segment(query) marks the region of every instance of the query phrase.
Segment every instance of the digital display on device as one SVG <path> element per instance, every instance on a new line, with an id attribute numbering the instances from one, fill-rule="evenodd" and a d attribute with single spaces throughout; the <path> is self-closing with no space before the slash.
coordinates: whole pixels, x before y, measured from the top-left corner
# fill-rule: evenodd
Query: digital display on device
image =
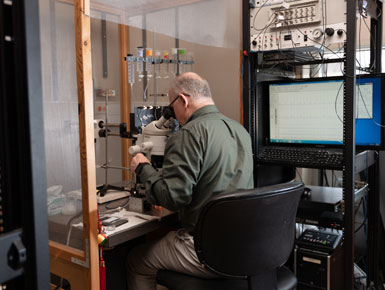
<path id="1" fill-rule="evenodd" d="M 343 79 L 335 79 L 310 80 L 294 82 L 273 82 L 269 84 L 269 142 L 275 144 L 298 144 L 333 145 L 343 145 Z M 382 76 L 356 77 L 356 145 L 376 148 L 383 146 L 383 133 L 381 112 L 383 104 L 381 103 L 382 81 Z"/>

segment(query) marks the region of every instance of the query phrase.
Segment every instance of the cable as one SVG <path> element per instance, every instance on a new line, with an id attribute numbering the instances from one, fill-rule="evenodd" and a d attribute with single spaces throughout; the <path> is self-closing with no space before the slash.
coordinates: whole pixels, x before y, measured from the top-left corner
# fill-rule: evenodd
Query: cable
<path id="1" fill-rule="evenodd" d="M 264 30 L 262 29 L 255 28 L 255 21 L 256 17 L 264 6 L 270 1 L 272 0 L 266 0 L 261 6 L 256 13 L 253 18 L 253 23 L 252 28 L 253 28 L 257 31 Z"/>
<path id="2" fill-rule="evenodd" d="M 359 26 L 359 44 L 358 51 L 361 51 L 361 23 L 362 17 L 360 17 Z M 358 62 L 359 66 L 359 68 L 362 68 L 361 63 L 361 52 L 359 55 L 360 60 L 359 63 L 357 57 L 356 60 Z"/>
<path id="3" fill-rule="evenodd" d="M 338 53 L 343 49 L 343 46 L 337 51 L 336 52 L 330 49 L 326 46 L 324 45 L 325 43 L 325 36 L 322 43 L 317 41 L 301 31 L 299 28 L 295 28 L 304 36 L 307 36 L 309 40 L 315 43 L 320 45 L 320 47 L 322 47 L 327 50 L 338 58 L 342 58 L 341 57 Z M 332 58 L 325 59 L 325 50 L 322 50 L 321 49 L 317 51 L 320 54 L 321 58 L 321 65 L 323 65 L 325 61 L 329 59 L 334 59 Z M 342 66 L 343 63 L 341 61 L 340 68 L 342 75 L 344 75 L 344 72 Z M 321 54 L 321 50 L 323 53 L 324 54 Z"/>
<path id="4" fill-rule="evenodd" d="M 275 15 L 274 14 L 270 15 L 270 17 L 268 19 L 268 24 L 266 24 L 263 28 L 259 29 L 255 27 L 255 21 L 256 17 L 264 6 L 271 0 L 266 0 L 260 7 L 256 13 L 253 18 L 253 20 L 251 28 L 252 28 L 256 31 L 262 31 L 253 39 L 257 39 L 261 34 L 264 31 L 270 26 L 272 22 L 269 23 L 271 17 Z M 250 41 L 249 43 L 249 50 L 250 48 Z"/>
<path id="5" fill-rule="evenodd" d="M 326 30 L 327 16 L 326 4 L 326 0 L 324 0 L 322 1 L 323 9 L 322 16 L 324 17 L 323 26 L 323 31 L 325 31 Z M 324 48 L 326 46 L 324 45 L 326 41 L 326 37 L 324 34 L 323 44 Z"/>
<path id="6" fill-rule="evenodd" d="M 385 127 L 385 125 L 380 124 L 374 120 L 373 116 L 371 116 L 368 109 L 362 94 L 360 87 L 360 85 L 357 85 L 359 93 L 360 96 L 363 103 L 368 116 L 372 121 L 374 124 L 380 127 Z"/>
<path id="7" fill-rule="evenodd" d="M 71 232 L 70 230 L 75 219 L 79 218 L 84 213 L 80 212 L 79 213 L 72 217 L 71 217 L 67 223 L 66 227 L 67 235 L 67 241 L 66 245 L 69 245 L 69 237 Z"/>
<path id="8" fill-rule="evenodd" d="M 262 33 L 262 50 L 264 48 L 265 42 L 264 44 L 265 40 L 265 37 L 264 37 L 268 28 L 273 24 L 274 18 L 264 27 L 264 29 L 254 38 L 257 39 Z M 261 56 L 263 60 L 263 58 L 264 50 L 263 50 L 261 52 Z M 273 13 L 272 15 L 274 15 Z"/>
<path id="9" fill-rule="evenodd" d="M 320 48 L 315 53 L 319 54 L 321 58 L 322 62 L 320 65 L 321 67 L 323 64 L 325 51 L 324 48 L 328 48 L 325 46 L 326 40 L 326 36 L 324 35 L 321 43 L 315 41 L 310 38 L 309 35 L 306 34 L 301 31 L 300 28 L 296 27 L 297 30 L 304 36 L 308 37 L 309 40 L 313 40 L 312 41 L 318 43 L 316 44 L 320 44 Z M 325 32 L 327 18 L 326 7 L 326 0 L 322 0 L 322 13 L 323 25 L 323 29 Z M 316 73 L 321 69 L 319 68 Z"/>
<path id="10" fill-rule="evenodd" d="M 374 49 L 374 53 L 376 53 L 376 48 L 377 46 L 375 42 L 372 34 L 370 29 L 365 20 L 364 18 L 364 23 L 367 28 L 372 41 L 374 45 L 373 44 Z M 371 70 L 372 70 L 375 65 L 376 57 L 374 61 L 374 62 L 370 68 L 368 69 Z"/>
<path id="11" fill-rule="evenodd" d="M 374 120 L 373 116 L 371 116 L 368 109 L 365 101 L 361 91 L 360 85 L 358 83 L 357 87 L 359 92 L 359 94 L 363 103 L 368 116 L 374 124 L 380 127 L 385 127 L 385 125 L 380 124 Z M 339 115 L 337 109 L 337 105 L 338 97 L 342 87 L 343 83 L 344 82 L 342 82 L 340 87 L 337 93 L 335 101 L 335 111 L 336 115 L 340 121 L 342 124 L 343 122 L 343 121 Z M 358 110 L 358 105 L 357 108 Z"/>
<path id="12" fill-rule="evenodd" d="M 339 59 L 340 57 L 337 53 L 341 50 L 342 50 L 343 47 L 342 47 L 336 52 L 330 49 L 326 46 L 324 44 L 325 41 L 322 42 L 324 43 L 322 43 L 318 41 L 313 38 L 312 38 L 308 35 L 304 33 L 298 28 L 296 28 L 301 34 L 305 36 L 306 35 L 307 35 L 308 39 L 317 44 L 318 44 L 329 51 L 330 52 L 335 55 L 338 56 Z M 325 36 L 323 39 L 325 40 Z M 322 50 L 317 51 L 319 52 Z"/>
<path id="13" fill-rule="evenodd" d="M 322 14 L 323 24 L 323 28 L 325 31 L 327 15 L 326 12 L 326 0 L 322 0 Z M 325 44 L 326 40 L 326 36 L 324 36 L 323 39 L 322 43 L 321 43 L 317 53 L 319 53 L 321 57 L 321 59 L 323 59 Z M 309 35 L 305 34 L 297 27 L 295 27 L 301 34 L 305 36 L 306 35 L 310 40 Z M 291 39 L 292 45 L 294 50 L 298 49 L 299 48 L 295 47 L 295 43 L 294 43 L 293 39 Z M 287 22 L 287 28 L 290 33 L 291 31 L 291 24 L 290 26 Z M 321 53 L 322 51 L 322 55 Z"/>
<path id="14" fill-rule="evenodd" d="M 306 35 L 309 39 L 315 43 L 320 45 L 318 52 L 322 61 L 319 65 L 317 70 L 312 74 L 314 75 L 318 74 L 318 73 L 324 65 L 324 57 L 326 49 L 335 55 L 340 58 L 341 57 L 337 54 L 343 49 L 343 45 L 338 49 L 337 53 L 325 46 L 326 40 L 326 35 L 324 35 L 321 42 L 317 41 Z M 272 24 L 272 23 L 276 18 L 271 19 L 272 16 L 276 15 L 275 13 L 270 16 L 268 24 L 261 29 L 255 29 L 261 32 L 257 35 L 257 39 L 261 34 L 265 35 L 268 29 Z M 322 0 L 322 11 L 323 27 L 325 31 L 327 20 L 326 1 Z M 253 21 L 253 27 L 255 27 L 255 23 L 256 15 L 259 13 L 260 9 L 266 5 L 268 1 L 265 1 L 254 16 Z M 286 21 L 285 26 L 288 32 L 292 34 L 293 30 L 292 29 L 293 25 L 289 25 Z M 292 46 L 292 50 L 297 51 L 298 49 L 295 44 L 292 38 L 291 40 Z M 284 53 L 281 46 L 280 47 L 281 42 L 278 42 L 278 51 L 284 55 Z M 294 66 L 287 62 L 283 62 L 286 66 L 290 67 Z M 296 29 L 303 35 L 305 35 L 297 26 Z M 282 33 L 282 29 L 279 33 L 279 39 L 281 39 Z M 265 42 L 265 37 L 263 37 L 262 41 L 264 46 Z M 340 67 L 342 75 L 344 75 L 344 70 Z M 309 55 L 315 60 L 314 56 L 310 53 Z M 278 65 L 275 63 L 270 69 Z M 314 69 L 312 68 L 302 68 L 305 69 Z M 278 13 L 281 10 L 277 10 Z M 278 31 L 275 35 L 277 36 Z M 324 69 L 327 70 L 327 68 Z M 283 10 L 285 9 L 280 9 Z"/>
<path id="15" fill-rule="evenodd" d="M 67 223 L 66 228 L 67 234 L 65 246 L 69 246 L 70 238 L 72 230 L 73 222 L 78 218 L 83 215 L 83 213 L 82 211 L 75 215 L 76 216 L 71 217 Z M 59 284 L 59 288 L 63 288 L 63 282 L 64 278 L 62 277 L 61 276 Z"/>
<path id="16" fill-rule="evenodd" d="M 332 175 L 333 173 L 334 179 L 333 185 L 334 187 L 337 183 L 338 179 L 336 175 L 334 170 L 332 170 Z"/>
<path id="17" fill-rule="evenodd" d="M 121 205 L 120 205 L 113 207 L 109 207 L 108 205 L 114 202 L 116 202 L 116 200 L 108 202 L 105 206 L 106 209 L 109 209 L 114 210 L 119 208 L 123 208 L 127 206 L 129 202 L 130 197 L 128 197 L 126 201 Z"/>
<path id="18" fill-rule="evenodd" d="M 326 182 L 326 186 L 329 187 L 330 186 L 329 183 L 328 178 L 326 172 L 326 170 L 323 170 L 323 174 Z"/>
<path id="19" fill-rule="evenodd" d="M 365 224 L 366 226 L 367 217 L 366 215 L 364 219 L 364 220 L 357 229 L 354 230 L 354 233 L 357 233 Z"/>
<path id="20" fill-rule="evenodd" d="M 343 120 L 340 117 L 337 110 L 337 105 L 338 97 L 342 87 L 343 87 L 344 82 L 341 82 L 341 84 L 337 93 L 335 101 L 335 111 L 336 115 L 342 124 L 343 124 Z"/>
<path id="21" fill-rule="evenodd" d="M 363 196 L 360 200 L 360 201 L 354 213 L 354 215 L 356 215 L 360 207 L 363 202 Z"/>
<path id="22" fill-rule="evenodd" d="M 293 37 L 290 38 L 292 46 L 291 50 L 295 52 L 298 51 L 300 52 L 298 53 L 302 53 L 302 52 L 298 50 L 293 39 Z M 290 36 L 292 36 L 293 35 L 292 26 L 286 22 L 286 26 L 285 27 Z M 286 55 L 286 54 L 280 47 L 281 42 L 278 42 L 277 45 L 278 46 L 278 50 L 282 55 Z M 288 61 L 284 61 L 286 62 L 283 62 L 286 66 L 288 70 L 288 67 L 292 67 L 295 65 L 291 65 Z M 278 38 L 276 34 L 276 38 L 281 39 L 282 39 L 282 30 L 280 30 L 279 32 L 279 36 Z M 309 55 L 314 59 L 312 60 L 316 60 L 311 54 Z M 305 35 L 304 33 L 300 31 L 303 35 Z M 299 30 L 298 28 L 295 29 Z M 302 63 L 300 62 L 299 62 L 297 63 Z"/>
<path id="23" fill-rule="evenodd" d="M 374 124 L 381 127 L 385 127 L 385 126 L 376 122 L 371 114 L 370 114 L 365 101 L 363 97 L 362 92 L 360 86 L 362 85 L 358 84 L 357 86 L 359 93 L 361 99 L 363 103 L 367 114 Z M 362 52 L 361 45 L 361 32 L 362 28 L 361 27 L 361 23 L 362 17 L 360 17 L 359 30 L 359 44 L 360 60 L 359 62 L 357 58 L 356 60 L 359 64 L 359 68 L 362 70 L 364 69 L 361 64 L 361 50 Z M 371 33 L 371 31 L 366 22 L 364 18 L 364 23 L 367 28 L 370 35 L 371 39 L 373 43 L 375 42 Z M 372 70 L 375 64 L 375 61 L 369 69 L 370 70 Z M 361 75 L 358 75 L 357 79 L 361 79 Z M 376 45 L 374 45 L 374 49 L 376 49 Z M 358 107 L 357 105 L 357 109 L 358 111 Z"/>
<path id="24" fill-rule="evenodd" d="M 265 35 L 266 33 L 268 28 L 273 24 L 274 20 L 275 19 L 269 19 L 273 16 L 272 14 L 268 20 L 269 21 L 271 21 L 267 23 L 263 29 L 259 30 L 260 31 L 261 31 L 258 35 L 254 37 L 254 39 L 258 39 L 258 36 L 259 38 L 262 33 L 262 48 L 263 50 Z"/>
<path id="25" fill-rule="evenodd" d="M 368 218 L 368 215 L 366 207 L 367 203 L 367 194 L 366 196 L 361 198 L 358 206 L 354 213 L 354 215 L 356 215 L 359 209 L 361 204 L 362 204 L 365 217 L 363 222 L 360 224 L 358 228 L 354 230 L 354 233 L 356 233 L 365 225 Z M 367 236 L 368 232 L 365 227 L 366 238 L 366 242 L 368 241 L 368 237 Z M 368 164 L 367 165 L 368 167 Z"/>
<path id="26" fill-rule="evenodd" d="M 361 54 L 362 50 L 361 43 L 361 29 L 362 31 L 361 25 L 362 21 L 362 17 L 360 17 L 359 26 L 359 45 L 358 49 L 359 53 L 359 61 L 356 57 L 356 61 L 358 64 L 358 69 L 362 71 L 362 70 L 366 70 L 365 69 L 361 64 Z M 365 24 L 368 30 L 371 37 L 372 42 L 374 43 L 374 40 L 372 34 L 370 33 L 370 29 L 367 25 L 364 19 L 364 24 Z M 373 69 L 374 65 L 374 63 L 373 62 L 372 66 L 367 69 L 369 71 Z M 375 49 L 376 49 L 375 45 L 374 48 Z"/>
<path id="27" fill-rule="evenodd" d="M 147 91 L 149 83 L 149 80 L 147 80 L 146 86 L 143 93 L 143 99 L 146 103 L 148 99 L 147 95 Z"/>
<path id="28" fill-rule="evenodd" d="M 296 171 L 298 175 L 299 176 L 302 183 L 303 183 L 303 180 L 301 174 L 298 169 L 297 167 L 296 170 Z"/>
<path id="29" fill-rule="evenodd" d="M 271 14 L 268 20 L 268 22 L 262 29 L 254 29 L 261 32 L 258 35 L 253 38 L 256 39 L 260 38 L 260 37 L 262 33 L 262 55 L 263 57 L 265 42 L 266 39 L 265 34 L 267 33 L 268 27 L 269 29 L 276 19 L 276 13 L 284 10 L 286 9 L 282 8 L 276 10 L 275 13 Z M 280 46 L 281 42 L 277 42 L 278 50 L 282 55 L 286 55 L 282 50 Z M 279 36 L 277 35 L 278 31 L 275 32 L 275 38 L 281 39 L 282 34 L 282 30 L 279 31 Z M 292 48 L 295 52 L 297 49 L 293 40 L 293 39 L 291 39 L 292 43 Z M 291 24 L 290 26 L 287 22 L 286 24 L 286 28 L 291 34 Z M 272 69 L 280 63 L 276 63 L 270 67 L 268 67 L 268 69 Z M 256 17 L 254 15 L 253 27 L 255 28 L 255 21 Z M 284 63 L 287 67 L 291 65 L 287 62 L 281 62 Z M 262 5 L 260 9 L 265 5 L 267 1 Z M 255 14 L 258 14 L 260 10 L 257 10 L 259 11 Z M 274 34 L 272 31 L 272 35 Z"/>
<path id="30" fill-rule="evenodd" d="M 322 42 L 319 42 L 313 39 L 306 34 L 301 31 L 298 27 L 295 28 L 302 34 L 315 43 L 320 45 L 318 52 L 320 55 L 322 62 L 319 66 L 317 72 L 316 70 L 315 74 L 318 74 L 319 70 L 323 67 L 324 63 L 324 58 L 325 50 L 327 50 L 340 57 L 337 53 L 344 47 L 339 48 L 339 49 L 336 54 L 333 50 L 332 50 L 325 46 L 326 38 L 326 36 L 323 37 Z M 325 31 L 327 15 L 326 8 L 326 2 L 322 1 L 323 9 L 322 11 L 323 25 Z M 292 34 L 292 25 L 286 23 L 286 28 L 290 34 L 291 32 Z M 291 40 L 292 44 L 292 50 L 297 51 L 298 48 L 296 47 L 294 42 L 292 38 Z M 278 51 L 283 54 L 284 54 L 280 46 L 280 41 L 278 44 Z M 265 31 L 271 24 L 270 22 L 268 25 L 264 27 Z M 287 62 L 283 62 L 288 66 L 292 66 Z M 281 39 L 282 29 L 280 32 L 279 39 Z M 311 57 L 315 60 L 316 60 L 312 54 L 310 54 Z M 344 74 L 342 67 L 341 70 L 342 74 Z M 264 40 L 266 38 L 263 38 L 263 42 Z M 307 68 L 302 68 L 305 69 L 309 69 Z M 276 14 L 271 14 L 274 15 Z M 311 69 L 313 68 L 308 68 Z"/>
<path id="31" fill-rule="evenodd" d="M 322 61 L 319 65 L 317 71 L 313 75 L 318 74 L 319 70 L 323 67 L 325 59 L 325 50 L 329 51 L 334 55 L 340 58 L 341 57 L 338 53 L 343 49 L 342 45 L 337 52 L 330 49 L 325 44 L 326 36 L 323 37 L 322 42 L 317 41 L 308 36 L 307 37 L 313 42 L 320 45 L 318 52 Z M 262 46 L 266 45 L 265 44 L 265 34 L 267 33 L 267 29 L 272 25 L 275 18 L 271 17 L 277 14 L 272 14 L 269 19 L 269 23 L 265 27 L 261 29 L 255 29 L 261 31 L 256 38 L 258 38 L 262 33 Z M 324 0 L 322 2 L 323 9 L 322 11 L 323 25 L 325 31 L 327 17 L 326 4 Z M 377 126 L 385 127 L 385 126 L 378 123 L 371 117 L 365 102 L 363 98 L 361 90 L 359 86 L 358 87 L 359 91 L 368 115 Z M 342 83 L 339 89 L 336 97 L 335 108 L 336 114 L 339 120 L 343 123 L 343 121 L 338 114 L 337 109 L 337 103 L 338 97 L 342 87 L 343 83 Z M 266 0 L 254 16 L 253 23 L 254 28 L 255 22 L 256 17 L 262 8 L 267 4 L 269 0 Z M 359 50 L 361 53 L 361 16 L 360 18 L 359 41 Z M 292 33 L 292 26 L 286 23 L 286 27 L 289 33 Z M 278 50 L 282 55 L 286 55 L 285 54 L 281 47 L 280 48 L 280 41 L 278 44 Z M 292 49 L 296 52 L 297 48 L 292 38 Z M 356 58 L 359 68 L 362 69 L 361 60 Z M 340 68 L 342 75 L 346 76 L 342 68 L 343 63 L 341 63 Z M 280 63 L 278 62 L 267 68 L 272 69 Z M 293 67 L 290 63 L 286 62 L 282 62 L 288 67 Z M 302 34 L 305 35 L 299 28 L 295 28 Z M 370 30 L 365 20 L 364 21 L 365 26 Z M 282 31 L 280 31 L 279 40 L 282 35 Z M 311 52 L 309 55 L 314 59 L 315 59 Z M 311 68 L 302 68 L 305 69 L 313 69 Z M 368 69 L 372 69 L 373 65 L 372 63 L 372 67 Z M 358 80 L 360 77 L 358 75 Z M 276 11 L 279 12 L 279 10 Z"/>
<path id="32" fill-rule="evenodd" d="M 364 105 L 365 109 L 366 112 L 368 116 L 372 121 L 374 124 L 380 127 L 385 127 L 384 125 L 377 123 L 374 119 L 370 114 L 363 96 L 361 90 L 360 84 L 357 85 L 359 93 L 359 94 Z M 360 17 L 360 21 L 359 38 L 359 44 L 360 58 L 361 56 L 361 21 L 362 17 Z M 370 33 L 370 29 L 368 25 L 364 19 L 364 23 L 368 30 L 369 31 L 372 42 L 374 43 L 373 35 Z M 372 70 L 375 64 L 374 62 L 369 69 L 370 70 Z M 360 62 L 356 61 L 359 63 L 361 69 L 363 69 Z M 360 75 L 356 78 L 360 79 L 361 75 Z M 357 109 L 358 111 L 358 107 L 357 105 Z"/>

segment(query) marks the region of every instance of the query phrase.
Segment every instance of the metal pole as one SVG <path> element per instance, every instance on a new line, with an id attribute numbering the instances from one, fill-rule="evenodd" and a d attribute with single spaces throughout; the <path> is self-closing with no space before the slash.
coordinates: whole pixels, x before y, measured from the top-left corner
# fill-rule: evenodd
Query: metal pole
<path id="1" fill-rule="evenodd" d="M 105 133 L 105 164 L 108 165 L 108 126 L 107 127 L 108 121 L 108 89 L 106 89 L 105 94 Z M 109 185 L 108 184 L 108 168 L 106 168 L 105 171 L 105 186 Z"/>
<path id="2" fill-rule="evenodd" d="M 345 277 L 345 289 L 354 289 L 354 201 L 354 178 L 355 174 L 354 170 L 355 158 L 355 96 L 356 70 L 356 7 L 357 1 L 347 1 L 347 33 L 345 51 L 345 70 L 344 93 L 344 149 L 345 165 L 343 169 L 343 194 L 345 202 L 344 219 L 344 256 L 345 263 L 344 267 Z"/>

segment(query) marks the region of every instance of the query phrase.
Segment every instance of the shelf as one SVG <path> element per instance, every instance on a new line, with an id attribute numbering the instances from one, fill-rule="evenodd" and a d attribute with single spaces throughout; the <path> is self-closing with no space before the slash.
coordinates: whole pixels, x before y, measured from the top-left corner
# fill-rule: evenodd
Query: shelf
<path id="1" fill-rule="evenodd" d="M 361 198 L 365 197 L 368 194 L 369 190 L 369 186 L 367 183 L 365 186 L 361 188 L 356 190 L 355 193 L 354 197 L 355 201 L 355 202 L 359 202 Z"/>
<path id="2" fill-rule="evenodd" d="M 341 204 L 343 197 L 342 192 L 344 188 L 338 187 L 306 186 L 311 189 L 310 196 L 301 199 L 300 202 L 297 215 L 297 223 L 307 224 L 337 229 L 344 229 L 343 216 L 341 210 Z M 354 201 L 359 202 L 361 198 L 365 197 L 369 191 L 369 186 L 368 184 L 363 187 L 355 190 Z"/>
<path id="3" fill-rule="evenodd" d="M 376 151 L 364 151 L 357 154 L 356 153 L 355 162 L 354 171 L 356 174 L 365 170 L 369 167 L 371 166 L 377 161 L 378 155 Z"/>

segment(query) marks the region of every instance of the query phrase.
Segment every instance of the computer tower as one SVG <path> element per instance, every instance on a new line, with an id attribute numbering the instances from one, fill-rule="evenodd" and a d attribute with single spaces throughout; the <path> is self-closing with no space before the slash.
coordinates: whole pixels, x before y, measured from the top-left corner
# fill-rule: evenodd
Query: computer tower
<path id="1" fill-rule="evenodd" d="M 305 245 L 297 242 L 294 252 L 294 271 L 298 280 L 297 290 L 311 290 L 315 289 L 334 290 L 344 289 L 343 249 L 342 243 L 338 244 L 335 249 L 320 248 L 319 245 L 314 245 L 313 247 L 309 244 Z"/>

